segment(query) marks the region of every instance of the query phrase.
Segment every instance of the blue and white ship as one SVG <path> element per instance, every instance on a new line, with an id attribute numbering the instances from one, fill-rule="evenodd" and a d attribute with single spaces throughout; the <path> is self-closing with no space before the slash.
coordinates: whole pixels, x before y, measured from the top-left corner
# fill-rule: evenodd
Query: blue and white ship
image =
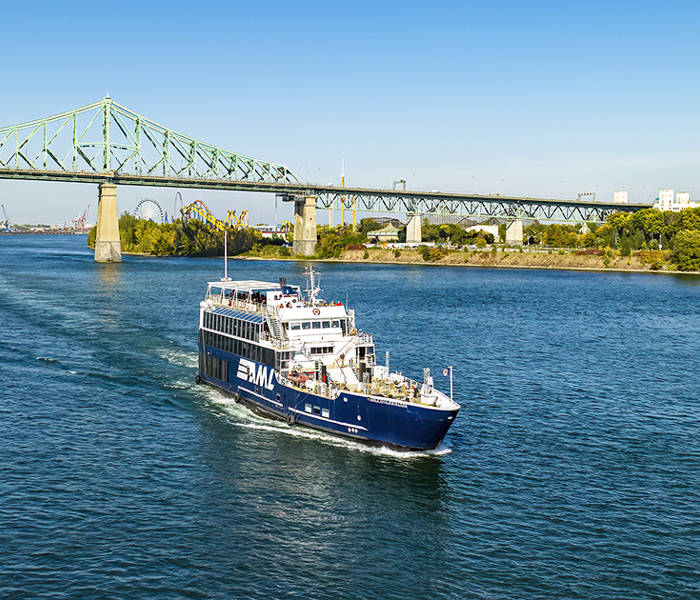
<path id="1" fill-rule="evenodd" d="M 330 304 L 318 298 L 317 273 L 308 268 L 309 285 L 305 295 L 299 286 L 288 285 L 284 279 L 277 283 L 250 280 L 232 281 L 227 278 L 209 283 L 205 299 L 200 304 L 198 382 L 203 381 L 229 394 L 258 414 L 365 442 L 407 449 L 427 450 L 438 448 L 460 408 L 452 398 L 437 390 L 428 369 L 424 369 L 423 383 L 419 383 L 398 372 L 390 372 L 388 364 L 376 365 L 373 338 L 357 329 L 354 312 L 339 302 Z"/>

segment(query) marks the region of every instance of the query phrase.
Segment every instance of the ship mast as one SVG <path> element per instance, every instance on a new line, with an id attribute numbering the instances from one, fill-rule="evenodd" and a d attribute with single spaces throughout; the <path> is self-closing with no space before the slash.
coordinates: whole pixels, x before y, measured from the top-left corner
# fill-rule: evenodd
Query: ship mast
<path id="1" fill-rule="evenodd" d="M 304 274 L 307 278 L 308 282 L 306 291 L 309 297 L 310 303 L 314 306 L 316 303 L 318 294 L 320 293 L 321 289 L 316 278 L 319 274 L 316 270 L 315 272 L 312 266 L 307 266 L 304 271 Z M 320 280 L 320 277 L 317 278 Z"/>

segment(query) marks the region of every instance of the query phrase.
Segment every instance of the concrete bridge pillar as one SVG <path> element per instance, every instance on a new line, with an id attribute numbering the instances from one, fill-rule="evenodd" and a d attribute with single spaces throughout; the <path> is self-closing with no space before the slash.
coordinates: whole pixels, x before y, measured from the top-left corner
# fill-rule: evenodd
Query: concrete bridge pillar
<path id="1" fill-rule="evenodd" d="M 107 183 L 99 184 L 98 214 L 94 258 L 96 262 L 121 262 L 121 248 L 118 219 L 116 192 L 116 185 Z"/>
<path id="2" fill-rule="evenodd" d="M 316 224 L 316 196 L 307 196 L 305 197 L 295 197 L 295 208 L 294 227 L 293 250 L 294 254 L 303 255 L 313 255 L 317 241 Z"/>
<path id="3" fill-rule="evenodd" d="M 506 230 L 506 236 L 505 243 L 511 245 L 523 245 L 523 223 L 522 219 L 516 219 L 508 223 Z"/>
<path id="4" fill-rule="evenodd" d="M 407 216 L 406 243 L 422 243 L 422 215 L 419 213 L 408 213 Z"/>

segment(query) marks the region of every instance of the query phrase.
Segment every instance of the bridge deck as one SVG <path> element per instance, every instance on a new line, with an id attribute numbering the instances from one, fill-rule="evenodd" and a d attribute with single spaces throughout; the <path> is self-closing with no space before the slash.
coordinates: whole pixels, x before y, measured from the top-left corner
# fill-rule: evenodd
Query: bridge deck
<path id="1" fill-rule="evenodd" d="M 626 204 L 518 196 L 474 194 L 432 191 L 396 190 L 373 188 L 345 187 L 307 183 L 297 183 L 242 181 L 145 175 L 138 175 L 115 172 L 88 172 L 44 171 L 29 169 L 0 169 L 0 179 L 13 179 L 91 183 L 95 184 L 110 183 L 121 185 L 207 189 L 271 193 L 292 196 L 312 195 L 336 198 L 343 197 L 348 203 L 353 197 L 399 199 L 404 201 L 417 200 L 427 200 L 459 202 L 509 203 L 507 204 L 570 207 L 585 209 L 634 211 L 651 207 L 651 204 L 636 203 Z"/>

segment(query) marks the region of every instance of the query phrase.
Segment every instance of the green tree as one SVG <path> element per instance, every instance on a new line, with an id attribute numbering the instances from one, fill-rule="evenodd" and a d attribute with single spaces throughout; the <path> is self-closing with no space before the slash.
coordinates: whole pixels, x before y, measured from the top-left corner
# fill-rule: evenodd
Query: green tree
<path id="1" fill-rule="evenodd" d="M 436 242 L 441 240 L 440 231 L 440 226 L 431 224 L 425 218 L 422 227 L 421 236 L 424 241 L 429 241 Z"/>
<path id="2" fill-rule="evenodd" d="M 626 233 L 622 235 L 620 242 L 620 252 L 621 256 L 630 256 L 631 252 L 631 241 L 628 235 Z"/>
<path id="3" fill-rule="evenodd" d="M 335 258 L 339 257 L 344 249 L 343 243 L 340 237 L 335 232 L 323 234 L 316 246 L 315 253 L 321 258 Z"/>
<path id="4" fill-rule="evenodd" d="M 435 246 L 430 248 L 428 252 L 428 256 L 427 260 L 431 262 L 436 262 L 447 256 L 447 251 L 441 246 Z"/>
<path id="5" fill-rule="evenodd" d="M 370 232 L 384 228 L 384 224 L 378 223 L 375 219 L 371 218 L 362 218 L 358 227 L 359 233 L 365 236 Z"/>
<path id="6" fill-rule="evenodd" d="M 499 241 L 504 242 L 505 242 L 506 236 L 506 232 L 507 228 L 506 224 L 499 224 L 498 227 Z"/>
<path id="7" fill-rule="evenodd" d="M 619 235 L 621 235 L 625 232 L 629 231 L 631 225 L 631 221 L 632 215 L 627 212 L 615 212 L 607 218 L 607 222 L 609 226 L 616 230 Z"/>
<path id="8" fill-rule="evenodd" d="M 696 271 L 700 270 L 700 230 L 685 230 L 679 232 L 676 236 L 673 243 L 673 249 L 671 255 L 671 259 L 677 266 L 679 270 L 688 271 Z"/>

